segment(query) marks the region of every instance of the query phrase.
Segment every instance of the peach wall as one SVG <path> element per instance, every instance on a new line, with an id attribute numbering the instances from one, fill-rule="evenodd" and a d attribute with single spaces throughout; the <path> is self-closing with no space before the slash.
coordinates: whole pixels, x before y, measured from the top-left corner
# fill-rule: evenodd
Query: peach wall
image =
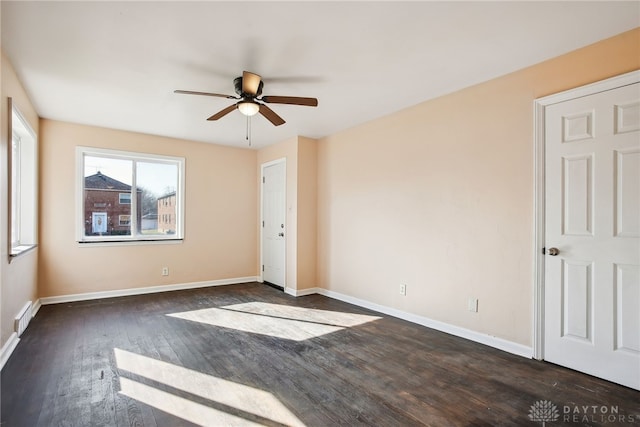
<path id="1" fill-rule="evenodd" d="M 11 64 L 3 52 L 0 64 L 1 82 L 1 101 L 0 112 L 1 118 L 0 161 L 0 203 L 0 266 L 1 315 L 0 320 L 0 348 L 6 343 L 14 330 L 13 320 L 25 303 L 30 300 L 35 302 L 37 297 L 37 265 L 39 252 L 38 248 L 14 258 L 9 262 L 8 210 L 7 209 L 9 197 L 8 182 L 8 175 L 5 168 L 8 163 L 8 149 L 9 139 L 8 119 L 10 112 L 8 106 L 8 97 L 12 98 L 14 104 L 19 109 L 34 131 L 38 134 L 38 116 L 18 78 Z"/>
<path id="2" fill-rule="evenodd" d="M 298 194 L 297 198 L 298 204 L 298 239 L 297 250 L 298 254 L 297 289 L 299 290 L 311 288 L 317 286 L 317 273 L 316 269 L 317 261 L 317 141 L 309 138 L 298 137 Z"/>
<path id="3" fill-rule="evenodd" d="M 256 151 L 234 148 L 47 120 L 40 120 L 42 161 L 41 169 L 41 246 L 39 268 L 39 290 L 42 297 L 133 288 L 160 285 L 189 283 L 223 279 L 256 276 L 256 208 Z M 185 157 L 186 182 L 185 239 L 181 244 L 158 244 L 111 246 L 79 245 L 75 240 L 75 174 L 76 166 L 75 149 L 77 145 Z M 170 276 L 161 276 L 162 266 L 169 266 Z"/>
<path id="4" fill-rule="evenodd" d="M 552 60 L 419 105 L 320 140 L 318 150 L 318 287 L 529 346 L 532 342 L 533 266 L 533 102 L 535 98 L 575 87 L 640 68 L 640 28 Z M 479 298 L 479 313 L 466 310 L 469 297 Z M 407 284 L 407 297 L 399 294 L 399 284 Z"/>

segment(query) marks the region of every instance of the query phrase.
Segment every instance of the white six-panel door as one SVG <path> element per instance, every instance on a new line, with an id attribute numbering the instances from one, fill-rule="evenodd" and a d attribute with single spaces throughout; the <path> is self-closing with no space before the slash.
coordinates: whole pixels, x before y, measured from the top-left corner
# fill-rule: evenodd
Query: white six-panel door
<path id="1" fill-rule="evenodd" d="M 547 106 L 545 110 L 545 243 L 546 249 L 544 287 L 544 359 L 574 369 L 640 390 L 640 83 L 622 87 Z"/>
<path id="2" fill-rule="evenodd" d="M 263 165 L 262 170 L 262 280 L 281 287 L 285 288 L 285 227 L 286 205 L 286 165 L 284 160 Z"/>

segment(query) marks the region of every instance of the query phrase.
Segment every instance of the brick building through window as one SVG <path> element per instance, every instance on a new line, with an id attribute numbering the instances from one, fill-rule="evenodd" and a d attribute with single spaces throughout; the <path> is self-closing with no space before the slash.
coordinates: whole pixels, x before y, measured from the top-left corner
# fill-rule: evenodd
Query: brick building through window
<path id="1" fill-rule="evenodd" d="M 101 171 L 93 175 L 85 177 L 84 188 L 84 223 L 85 235 L 131 235 L 131 186 L 121 182 L 101 173 Z M 140 207 L 141 197 L 141 191 L 137 190 L 137 203 Z M 137 220 L 138 227 L 140 227 L 141 221 L 140 209 L 138 209 Z"/>
<path id="2" fill-rule="evenodd" d="M 158 198 L 157 203 L 157 220 L 158 232 L 168 234 L 174 234 L 176 230 L 176 192 L 174 191 Z"/>

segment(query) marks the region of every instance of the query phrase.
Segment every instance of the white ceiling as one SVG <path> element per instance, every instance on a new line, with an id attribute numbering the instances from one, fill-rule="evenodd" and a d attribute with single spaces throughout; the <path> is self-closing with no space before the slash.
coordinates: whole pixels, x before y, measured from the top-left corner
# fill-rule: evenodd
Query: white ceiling
<path id="1" fill-rule="evenodd" d="M 579 2 L 575 1 L 507 2 L 164 2 L 1 2 L 2 48 L 14 66 L 40 116 L 46 118 L 246 148 L 246 118 L 236 111 L 214 123 L 205 119 L 233 102 L 229 99 L 173 94 L 174 89 L 234 94 L 232 79 L 247 70 L 264 76 L 264 95 L 305 96 L 319 98 L 318 108 L 269 104 L 288 123 L 276 128 L 260 115 L 251 119 L 254 149 L 298 135 L 318 138 L 486 80 L 491 79 L 640 26 L 640 2 Z"/>

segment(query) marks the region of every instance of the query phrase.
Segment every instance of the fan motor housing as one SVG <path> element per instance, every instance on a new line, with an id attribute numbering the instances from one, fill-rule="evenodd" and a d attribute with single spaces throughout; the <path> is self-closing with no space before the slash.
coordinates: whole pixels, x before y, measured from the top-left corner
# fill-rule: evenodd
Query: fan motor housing
<path id="1" fill-rule="evenodd" d="M 261 95 L 262 93 L 263 85 L 263 81 L 261 80 L 258 87 L 257 91 L 255 95 L 243 93 L 242 88 L 243 84 L 243 80 L 242 76 L 241 76 L 234 78 L 234 84 L 235 92 L 240 96 L 244 98 L 247 97 L 257 97 Z"/>

